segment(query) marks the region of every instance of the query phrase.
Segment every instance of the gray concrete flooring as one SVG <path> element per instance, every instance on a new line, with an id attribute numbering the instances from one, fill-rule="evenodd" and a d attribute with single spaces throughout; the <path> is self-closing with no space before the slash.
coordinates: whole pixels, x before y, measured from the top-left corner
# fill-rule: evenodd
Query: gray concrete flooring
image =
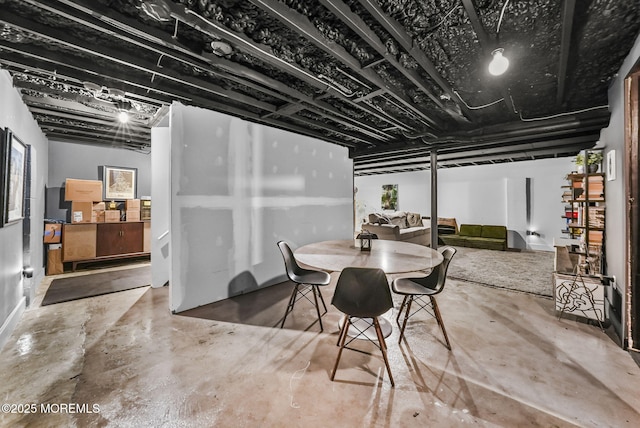
<path id="1" fill-rule="evenodd" d="M 286 283 L 180 314 L 169 313 L 169 288 L 142 288 L 43 307 L 39 304 L 53 276 L 45 278 L 35 300 L 0 353 L 0 394 L 3 403 L 14 404 L 15 413 L 0 412 L 0 426 L 236 427 L 447 427 L 470 426 L 505 427 L 637 427 L 640 420 L 640 366 L 599 327 L 565 319 L 556 320 L 552 299 L 451 280 L 438 300 L 453 348 L 447 351 L 435 320 L 424 312 L 409 321 L 404 342 L 398 345 L 398 327 L 387 340 L 391 369 L 397 385 L 392 389 L 378 350 L 366 342 L 355 345 L 372 354 L 344 350 L 335 381 L 329 379 L 337 353 L 336 343 L 340 313 L 331 305 L 324 318 L 325 330 L 320 334 L 314 309 L 308 302 L 300 301 L 282 329 L 278 328 L 292 284 Z M 323 292 L 329 305 L 337 274 Z M 394 322 L 399 298 L 394 309 L 384 316 Z M 36 413 L 25 413 L 25 404 Z"/>

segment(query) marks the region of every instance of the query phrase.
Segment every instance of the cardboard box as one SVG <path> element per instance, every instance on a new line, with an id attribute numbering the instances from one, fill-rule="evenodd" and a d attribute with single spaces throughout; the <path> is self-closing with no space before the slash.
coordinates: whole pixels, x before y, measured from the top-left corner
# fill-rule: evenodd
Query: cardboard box
<path id="1" fill-rule="evenodd" d="M 93 208 L 91 208 L 95 211 L 103 211 L 106 209 L 106 205 L 105 202 L 98 202 L 93 204 Z"/>
<path id="2" fill-rule="evenodd" d="M 143 220 L 150 220 L 151 218 L 151 209 L 152 208 L 143 206 L 141 209 L 140 214 L 140 219 Z"/>
<path id="3" fill-rule="evenodd" d="M 62 248 L 54 248 L 56 249 L 49 248 L 47 252 L 47 266 L 46 275 L 52 275 L 61 274 L 64 272 L 62 260 Z"/>
<path id="4" fill-rule="evenodd" d="M 140 221 L 140 211 L 138 210 L 127 210 L 126 213 L 126 221 Z"/>
<path id="5" fill-rule="evenodd" d="M 103 213 L 105 213 L 105 222 L 119 222 L 121 214 L 120 210 L 107 210 Z"/>
<path id="6" fill-rule="evenodd" d="M 88 202 L 72 201 L 71 206 L 71 223 L 90 223 L 92 216 L 92 202 Z"/>
<path id="7" fill-rule="evenodd" d="M 125 201 L 125 208 L 127 211 L 134 210 L 140 210 L 140 199 L 130 199 Z"/>
<path id="8" fill-rule="evenodd" d="M 93 212 L 92 210 L 92 217 L 91 222 L 94 223 L 101 223 L 105 222 L 105 211 L 98 211 L 94 210 Z"/>
<path id="9" fill-rule="evenodd" d="M 61 243 L 62 224 L 50 223 L 45 223 L 44 231 L 44 235 L 43 242 L 46 243 Z"/>
<path id="10" fill-rule="evenodd" d="M 71 179 L 67 178 L 65 186 L 65 201 L 78 201 L 89 202 L 102 201 L 103 197 L 103 192 L 102 181 L 96 180 L 87 180 Z"/>

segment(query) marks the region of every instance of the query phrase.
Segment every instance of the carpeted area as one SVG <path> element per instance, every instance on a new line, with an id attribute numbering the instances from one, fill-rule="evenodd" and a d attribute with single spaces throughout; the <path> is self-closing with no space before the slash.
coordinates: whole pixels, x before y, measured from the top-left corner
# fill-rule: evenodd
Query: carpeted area
<path id="1" fill-rule="evenodd" d="M 473 282 L 475 283 L 551 297 L 553 293 L 552 275 L 554 262 L 554 252 L 538 251 L 524 251 L 520 252 L 487 250 L 463 247 L 456 247 L 457 251 L 451 262 L 448 272 L 449 278 Z"/>
<path id="2" fill-rule="evenodd" d="M 149 264 L 145 266 L 113 271 L 94 273 L 78 276 L 59 278 L 52 281 L 42 301 L 41 306 L 43 306 L 111 293 L 151 285 L 151 269 Z"/>

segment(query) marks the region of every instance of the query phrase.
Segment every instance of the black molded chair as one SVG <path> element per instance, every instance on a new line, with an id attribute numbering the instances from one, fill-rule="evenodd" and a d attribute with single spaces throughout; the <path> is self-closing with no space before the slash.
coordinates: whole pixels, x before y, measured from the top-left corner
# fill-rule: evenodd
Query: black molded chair
<path id="1" fill-rule="evenodd" d="M 327 272 L 301 268 L 297 263 L 291 250 L 287 243 L 280 240 L 277 244 L 282 254 L 284 260 L 286 272 L 289 279 L 295 283 L 281 326 L 282 329 L 288 315 L 293 309 L 296 302 L 302 298 L 304 298 L 315 305 L 321 332 L 323 331 L 322 316 L 327 313 L 327 308 L 321 293 L 319 287 L 329 285 L 331 278 Z M 321 316 L 318 301 L 318 296 L 324 308 L 324 312 Z M 313 295 L 313 302 L 307 295 L 310 291 Z"/>
<path id="2" fill-rule="evenodd" d="M 349 267 L 342 271 L 338 280 L 332 301 L 333 305 L 346 315 L 343 321 L 338 341 L 339 351 L 331 376 L 333 382 L 343 349 L 355 339 L 364 339 L 369 340 L 377 346 L 381 351 L 392 386 L 394 386 L 394 382 L 387 357 L 386 344 L 384 336 L 377 317 L 383 314 L 393 307 L 393 302 L 385 273 L 381 269 Z M 376 331 L 377 342 L 366 334 L 371 326 Z M 366 327 L 360 328 L 353 322 L 354 318 L 363 320 Z M 346 342 L 350 327 L 358 333 Z"/>
<path id="3" fill-rule="evenodd" d="M 451 351 L 451 347 L 435 297 L 438 294 L 444 289 L 448 267 L 452 258 L 457 251 L 455 248 L 448 246 L 439 249 L 444 258 L 442 263 L 432 270 L 430 274 L 424 277 L 416 278 L 399 278 L 394 280 L 392 284 L 392 289 L 395 294 L 405 295 L 397 316 L 396 321 L 400 327 L 399 321 L 403 310 L 405 310 L 405 316 L 400 330 L 399 344 L 403 339 L 406 325 L 409 318 L 424 308 L 429 313 L 436 318 L 444 336 L 447 348 Z M 411 313 L 412 302 L 416 302 L 420 307 Z M 428 295 L 429 301 L 425 300 Z"/>

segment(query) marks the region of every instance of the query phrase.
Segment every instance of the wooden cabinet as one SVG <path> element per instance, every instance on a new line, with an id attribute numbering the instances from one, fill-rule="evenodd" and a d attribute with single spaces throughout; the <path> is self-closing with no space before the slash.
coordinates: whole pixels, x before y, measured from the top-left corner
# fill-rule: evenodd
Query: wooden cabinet
<path id="1" fill-rule="evenodd" d="M 63 262 L 72 262 L 74 271 L 77 264 L 83 262 L 96 261 L 132 257 L 138 257 L 150 254 L 150 222 L 124 222 L 80 224 L 65 224 L 62 236 L 62 244 Z"/>
<path id="2" fill-rule="evenodd" d="M 121 222 L 119 223 L 109 223 L 97 224 L 97 233 L 96 256 L 98 257 L 134 253 L 139 253 L 143 251 L 143 223 L 139 222 Z"/>

